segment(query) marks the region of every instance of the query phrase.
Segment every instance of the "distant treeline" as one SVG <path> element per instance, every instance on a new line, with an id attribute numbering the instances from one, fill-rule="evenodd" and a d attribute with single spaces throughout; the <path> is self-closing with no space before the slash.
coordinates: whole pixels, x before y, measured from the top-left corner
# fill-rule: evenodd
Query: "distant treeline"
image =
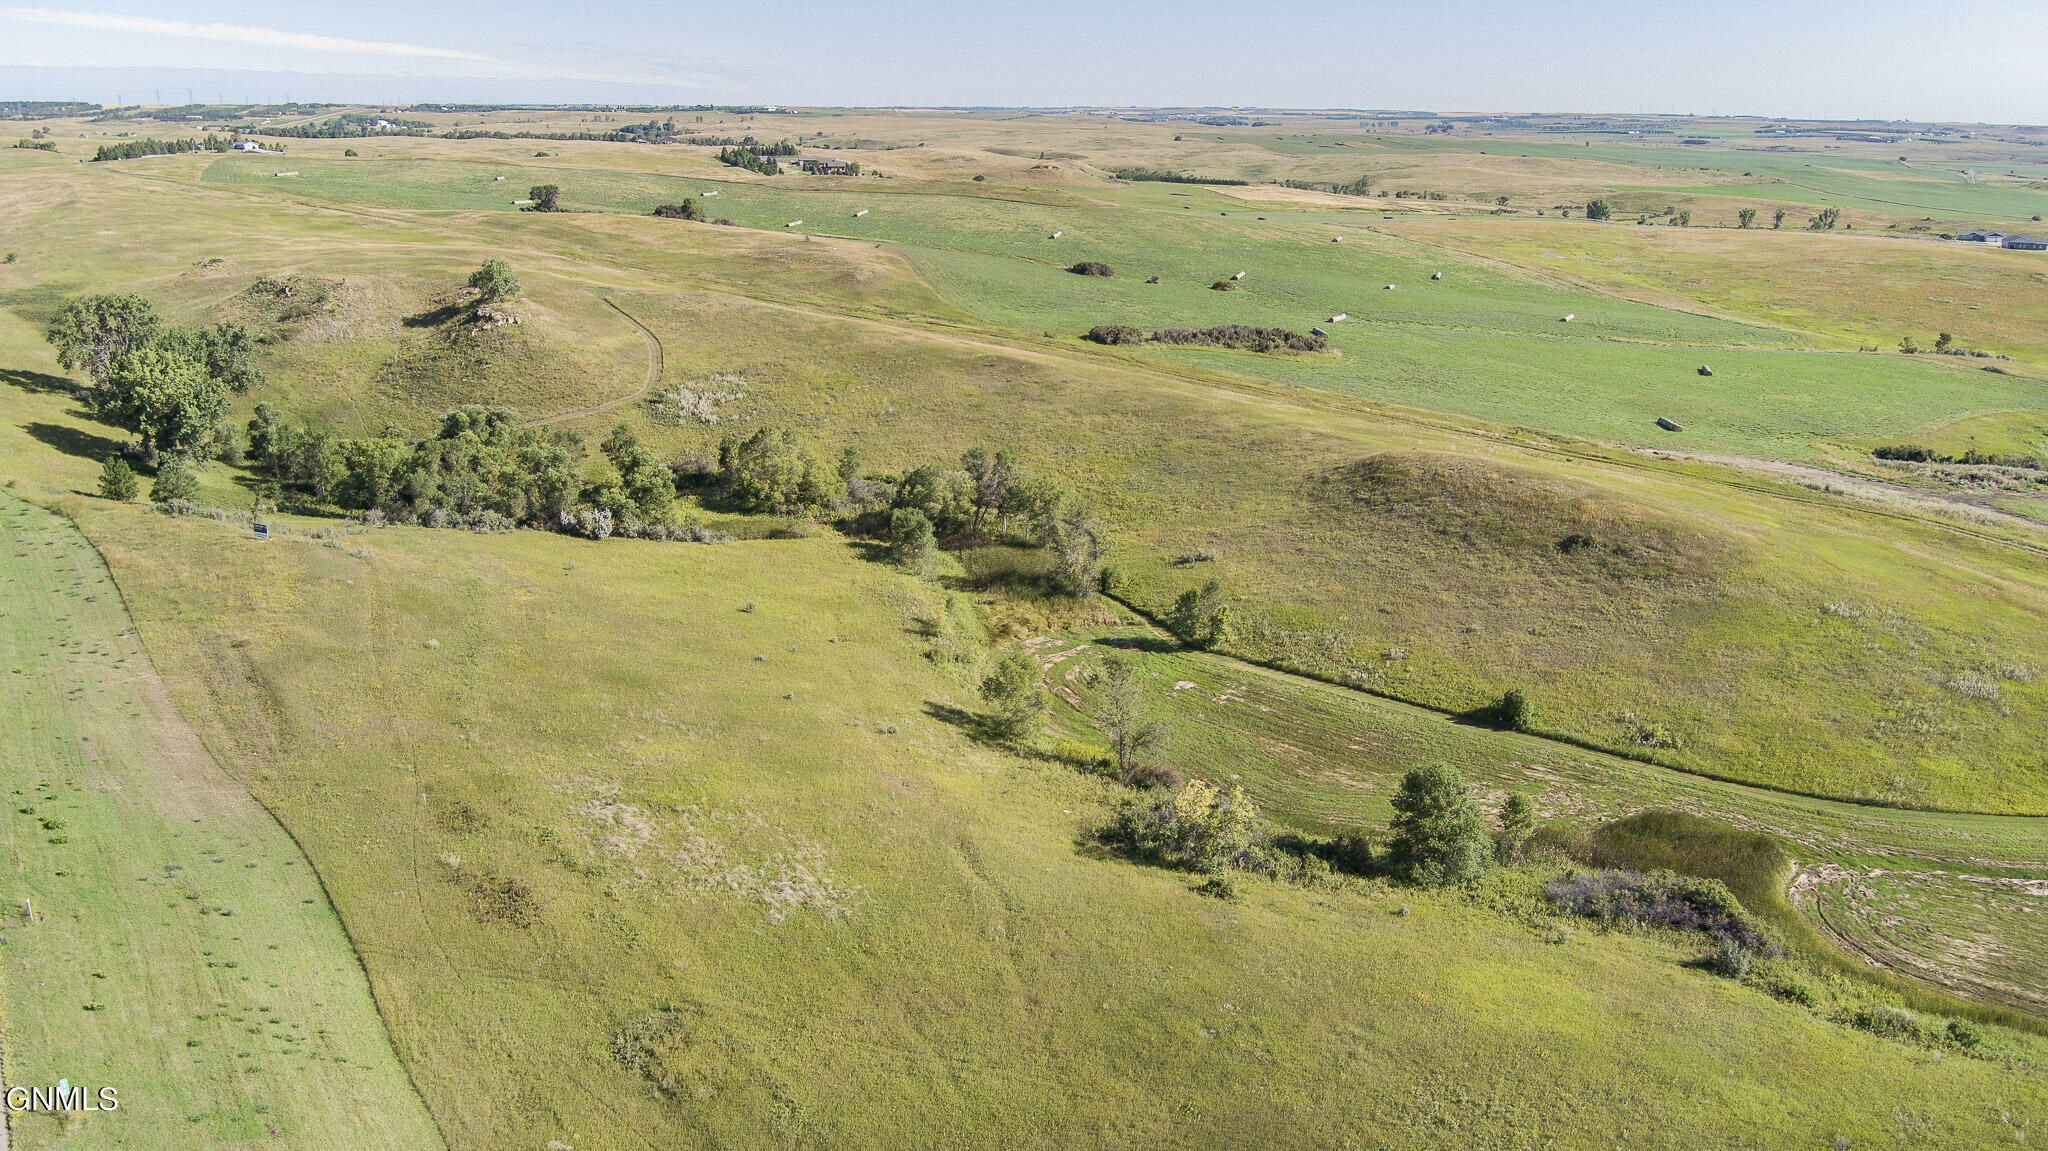
<path id="1" fill-rule="evenodd" d="M 1373 182 L 1371 175 L 1363 175 L 1348 183 L 1308 181 L 1290 179 L 1281 181 L 1281 186 L 1294 189 L 1318 191 L 1350 196 L 1368 196 Z"/>
<path id="2" fill-rule="evenodd" d="M 1952 464 L 1998 466 L 2037 470 L 2048 470 L 2048 458 L 2037 456 L 1988 453 L 1973 449 L 1960 454 L 1943 454 L 1923 445 L 1901 444 L 1878 447 L 1871 452 L 1875 458 L 1887 460 Z"/>
<path id="3" fill-rule="evenodd" d="M 1230 324 L 1201 329 L 1167 328 L 1148 334 L 1138 328 L 1126 325 L 1100 325 L 1090 330 L 1084 338 L 1096 343 L 1115 346 L 1154 343 L 1188 346 L 1218 347 L 1265 353 L 1285 351 L 1316 352 L 1327 350 L 1327 337 L 1319 334 L 1303 334 L 1283 329 Z"/>
<path id="4" fill-rule="evenodd" d="M 93 158 L 94 162 L 128 159 L 152 156 L 202 152 L 228 152 L 233 142 L 232 138 L 209 134 L 203 140 L 194 138 L 176 139 L 159 139 L 152 137 L 100 146 Z"/>
<path id="5" fill-rule="evenodd" d="M 0 101 L 0 119 L 11 120 L 27 120 L 78 116 L 98 111 L 102 107 L 96 104 L 68 101 Z"/>
<path id="6" fill-rule="evenodd" d="M 222 121 L 297 116 L 312 116 L 339 109 L 341 105 L 318 103 L 258 104 L 217 104 L 189 103 L 185 105 L 149 108 L 138 105 L 106 108 L 93 118 L 93 123 L 142 120 L 163 122 Z"/>
<path id="7" fill-rule="evenodd" d="M 1119 179 L 1136 182 L 1159 182 L 1206 185 L 1242 186 L 1250 184 L 1245 180 L 1184 174 L 1165 169 L 1142 167 L 1128 167 L 1112 169 L 1112 174 Z"/>
<path id="8" fill-rule="evenodd" d="M 601 104 L 447 104 L 424 103 L 410 106 L 399 110 L 414 113 L 485 113 L 497 111 L 531 111 L 620 112 L 638 114 L 669 114 L 687 112 L 717 112 L 742 115 L 767 113 L 767 106 L 747 105 L 623 105 Z"/>
<path id="9" fill-rule="evenodd" d="M 247 133 L 278 137 L 313 139 L 352 138 L 385 135 L 419 135 L 432 126 L 425 121 L 397 120 L 361 113 L 348 113 L 315 123 L 285 127 L 253 127 L 244 129 Z M 380 120 L 387 126 L 378 127 Z"/>

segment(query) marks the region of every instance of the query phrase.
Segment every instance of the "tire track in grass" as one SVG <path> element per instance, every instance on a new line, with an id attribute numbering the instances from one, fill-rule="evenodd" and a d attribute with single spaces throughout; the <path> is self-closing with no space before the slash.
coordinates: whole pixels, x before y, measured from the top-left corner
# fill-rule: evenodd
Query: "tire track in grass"
<path id="1" fill-rule="evenodd" d="M 604 303 L 626 319 L 644 338 L 648 345 L 649 359 L 646 375 L 640 387 L 631 393 L 600 404 L 544 417 L 530 422 L 531 426 L 542 427 L 581 418 L 598 415 L 617 410 L 650 394 L 660 383 L 665 372 L 665 356 L 663 346 L 658 336 L 608 295 L 604 299 Z"/>

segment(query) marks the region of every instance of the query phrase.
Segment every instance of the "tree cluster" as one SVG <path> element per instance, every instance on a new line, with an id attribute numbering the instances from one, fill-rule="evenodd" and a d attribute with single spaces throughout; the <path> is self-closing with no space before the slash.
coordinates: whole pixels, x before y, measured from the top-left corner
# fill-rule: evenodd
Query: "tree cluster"
<path id="1" fill-rule="evenodd" d="M 100 146 L 92 159 L 97 162 L 207 151 L 216 152 L 228 152 L 234 140 L 209 133 L 205 138 L 159 139 L 153 137 Z"/>
<path id="2" fill-rule="evenodd" d="M 657 217 L 702 222 L 707 217 L 694 198 L 686 198 L 679 204 L 665 204 L 657 206 L 651 214 Z"/>
<path id="3" fill-rule="evenodd" d="M 212 454 L 217 450 L 232 394 L 252 388 L 263 380 L 254 362 L 256 342 L 242 325 L 224 322 L 212 328 L 186 328 L 167 324 L 145 297 L 132 294 L 107 294 L 67 300 L 47 329 L 46 337 L 56 348 L 60 364 L 67 370 L 83 371 L 90 381 L 85 399 L 98 418 L 138 434 L 143 456 Z"/>

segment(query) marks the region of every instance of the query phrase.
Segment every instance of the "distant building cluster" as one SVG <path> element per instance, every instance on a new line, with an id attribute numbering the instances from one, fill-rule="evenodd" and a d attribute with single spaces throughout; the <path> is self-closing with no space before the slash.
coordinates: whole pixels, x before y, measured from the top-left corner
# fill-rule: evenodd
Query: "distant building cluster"
<path id="1" fill-rule="evenodd" d="M 2048 238 L 2020 235 L 2009 236 L 1995 231 L 1982 231 L 1974 230 L 1960 233 L 1956 236 L 1959 241 L 1981 243 L 2013 250 L 2048 250 Z"/>

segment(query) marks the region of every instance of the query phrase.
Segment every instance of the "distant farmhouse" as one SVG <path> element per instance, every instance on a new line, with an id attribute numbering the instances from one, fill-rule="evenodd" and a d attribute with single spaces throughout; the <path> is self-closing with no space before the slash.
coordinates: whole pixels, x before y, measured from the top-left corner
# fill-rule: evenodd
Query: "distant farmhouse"
<path id="1" fill-rule="evenodd" d="M 2003 248 L 2019 250 L 2048 250 L 2048 238 L 2029 236 L 2008 236 L 2003 239 Z"/>
<path id="2" fill-rule="evenodd" d="M 1974 230 L 1960 233 L 1956 238 L 1960 241 L 1988 243 L 1994 245 L 2001 245 L 2005 238 L 2001 233 Z"/>
<path id="3" fill-rule="evenodd" d="M 803 155 L 792 158 L 789 162 L 805 173 L 816 174 L 847 175 L 853 171 L 852 164 L 846 160 L 835 158 Z"/>

